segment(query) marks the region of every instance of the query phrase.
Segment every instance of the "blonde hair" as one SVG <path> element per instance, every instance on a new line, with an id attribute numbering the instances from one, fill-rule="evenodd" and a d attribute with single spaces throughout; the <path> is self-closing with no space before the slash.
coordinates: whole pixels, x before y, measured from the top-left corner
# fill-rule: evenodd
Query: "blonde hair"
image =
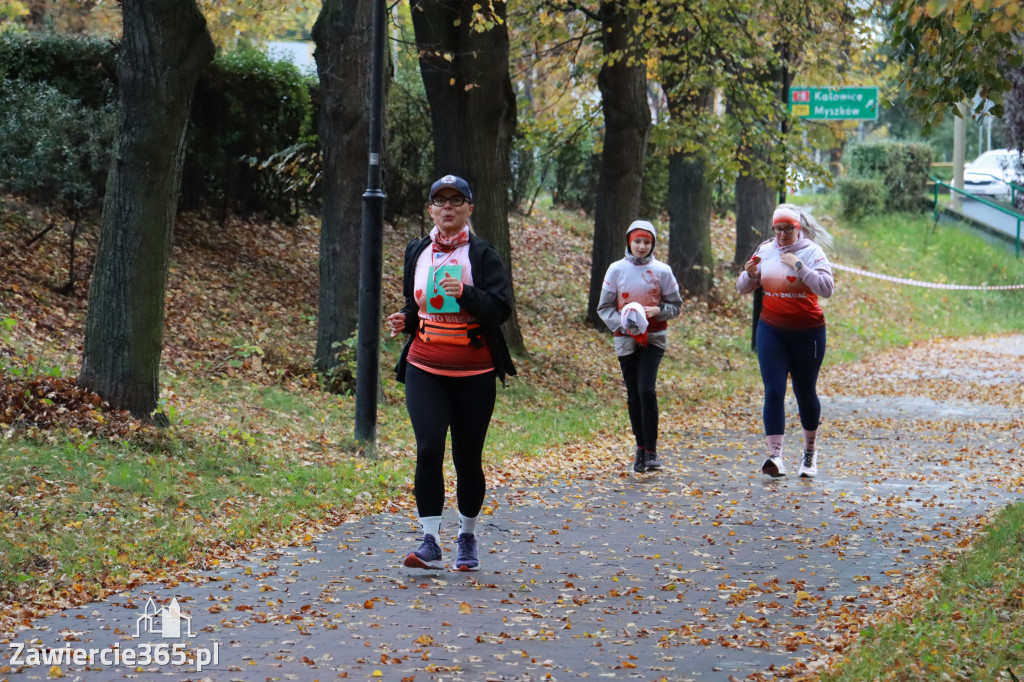
<path id="1" fill-rule="evenodd" d="M 787 209 L 793 211 L 799 215 L 802 233 L 823 248 L 828 249 L 833 246 L 833 238 L 829 232 L 815 220 L 811 214 L 799 206 L 792 204 L 780 204 L 776 209 Z"/>

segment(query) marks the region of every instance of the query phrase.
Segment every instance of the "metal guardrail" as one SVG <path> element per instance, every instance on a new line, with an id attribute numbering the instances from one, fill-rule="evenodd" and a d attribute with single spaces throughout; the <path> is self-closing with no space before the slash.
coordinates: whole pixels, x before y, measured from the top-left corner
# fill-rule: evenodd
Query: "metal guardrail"
<path id="1" fill-rule="evenodd" d="M 955 187 L 931 175 L 930 179 L 933 183 L 934 191 L 934 208 L 933 215 L 937 222 L 939 210 L 938 196 L 940 186 L 946 187 L 951 191 L 977 201 L 1009 216 L 1016 220 L 1016 255 L 1019 259 L 1021 252 L 1021 228 L 1024 216 L 1006 207 L 981 197 Z M 1015 191 L 1024 191 L 1024 189 L 1012 183 L 1008 183 L 1011 187 L 1011 202 L 1015 200 Z"/>

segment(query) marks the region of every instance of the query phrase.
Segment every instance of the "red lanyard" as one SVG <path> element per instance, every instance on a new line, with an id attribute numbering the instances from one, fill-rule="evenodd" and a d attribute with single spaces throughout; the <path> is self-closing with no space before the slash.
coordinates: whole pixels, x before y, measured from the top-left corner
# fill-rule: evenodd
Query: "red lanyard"
<path id="1" fill-rule="evenodd" d="M 433 279 L 433 292 L 435 295 L 438 291 L 437 276 L 439 269 L 453 257 L 455 253 L 455 249 L 454 249 L 446 253 L 448 254 L 441 260 L 441 262 L 433 266 L 433 271 L 432 275 Z M 432 262 L 433 264 L 434 257 L 443 252 L 437 249 L 436 245 L 433 245 L 432 258 Z"/>

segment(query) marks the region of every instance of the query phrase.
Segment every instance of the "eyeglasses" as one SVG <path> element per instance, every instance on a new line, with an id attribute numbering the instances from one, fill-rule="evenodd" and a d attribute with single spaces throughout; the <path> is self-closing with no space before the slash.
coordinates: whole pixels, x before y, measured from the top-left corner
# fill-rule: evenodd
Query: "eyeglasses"
<path id="1" fill-rule="evenodd" d="M 773 226 L 773 231 L 777 234 L 783 233 L 783 232 L 787 234 L 792 233 L 794 229 L 798 229 L 796 227 L 791 225 L 788 225 L 783 227 L 779 226 Z"/>
<path id="2" fill-rule="evenodd" d="M 462 207 L 467 201 L 466 197 L 459 195 L 456 196 L 446 197 L 439 196 L 433 197 L 428 202 L 435 207 L 442 207 L 447 203 L 454 207 Z"/>

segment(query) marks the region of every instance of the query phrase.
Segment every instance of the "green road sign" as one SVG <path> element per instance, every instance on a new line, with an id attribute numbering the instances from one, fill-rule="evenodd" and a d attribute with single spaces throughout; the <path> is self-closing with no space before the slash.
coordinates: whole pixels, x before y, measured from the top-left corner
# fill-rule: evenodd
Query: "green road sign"
<path id="1" fill-rule="evenodd" d="M 802 118 L 814 120 L 877 120 L 878 98 L 878 87 L 868 87 L 823 86 L 825 87 L 795 87 L 790 90 L 790 109 L 793 114 Z"/>

